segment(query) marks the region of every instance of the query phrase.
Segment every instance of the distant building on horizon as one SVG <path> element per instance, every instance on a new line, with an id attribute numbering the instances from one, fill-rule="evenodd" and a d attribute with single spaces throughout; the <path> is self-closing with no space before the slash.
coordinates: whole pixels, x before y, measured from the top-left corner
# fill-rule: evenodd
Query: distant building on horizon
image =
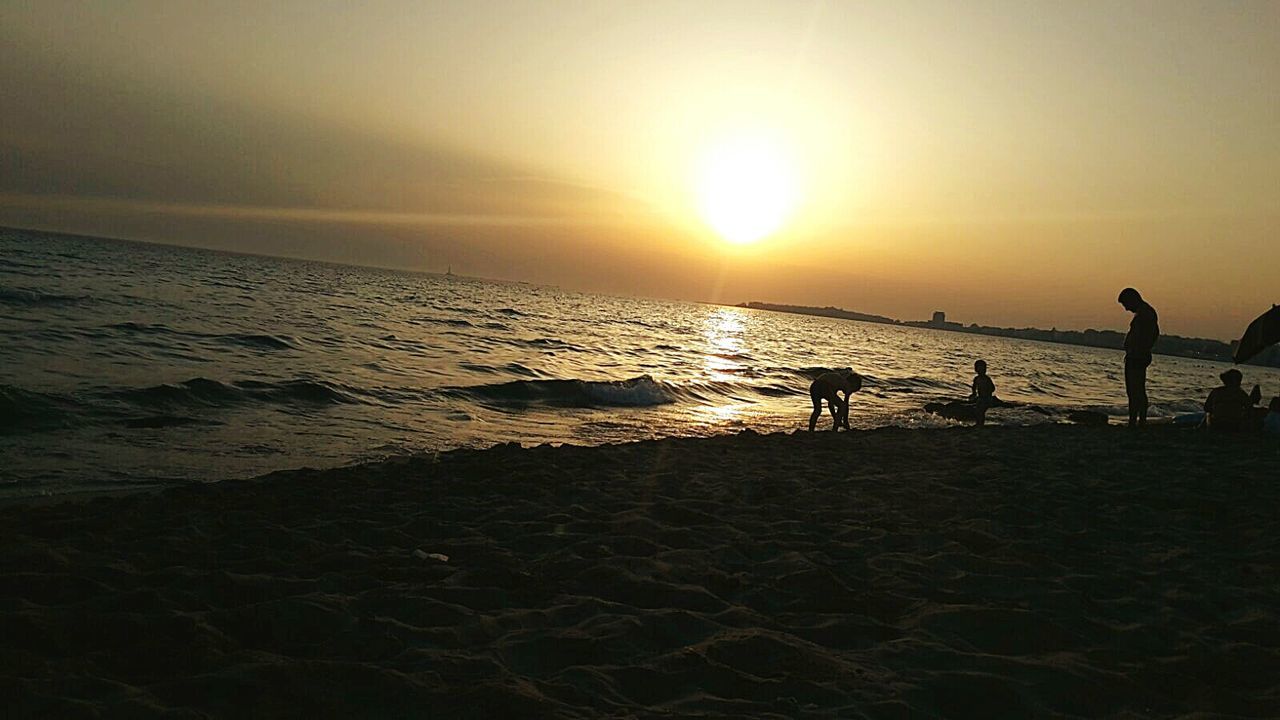
<path id="1" fill-rule="evenodd" d="M 947 321 L 945 311 L 935 311 L 932 315 L 932 319 L 928 321 L 923 321 L 907 324 L 913 324 L 919 326 L 949 330 L 960 330 L 964 328 L 960 323 Z"/>
<path id="2" fill-rule="evenodd" d="M 972 323 L 965 327 L 961 323 L 947 321 L 945 311 L 934 311 L 931 320 L 916 320 L 902 321 L 882 316 L 870 315 L 828 306 L 824 308 L 764 303 L 752 301 L 738 306 L 752 309 L 846 319 L 904 326 L 964 332 L 989 336 L 1006 337 L 1121 350 L 1125 335 L 1122 331 L 1089 329 L 1081 331 L 1052 329 L 993 327 Z M 1162 335 L 1155 348 L 1156 354 L 1231 362 L 1237 341 L 1229 343 L 1211 339 L 1181 337 L 1172 335 Z M 1280 344 L 1276 344 L 1249 361 L 1249 365 L 1280 367 Z"/>

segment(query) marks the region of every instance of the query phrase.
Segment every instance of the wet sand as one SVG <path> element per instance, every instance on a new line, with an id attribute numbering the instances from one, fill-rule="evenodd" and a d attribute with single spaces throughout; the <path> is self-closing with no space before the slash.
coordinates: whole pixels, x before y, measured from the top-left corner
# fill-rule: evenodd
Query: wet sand
<path id="1" fill-rule="evenodd" d="M 600 448 L 500 447 L 328 471 L 291 471 L 259 479 L 57 503 L 0 506 L 0 686 L 9 717 L 842 717 L 1269 717 L 1280 701 L 1280 444 L 1179 430 L 1038 426 L 852 432 L 666 440 Z"/>

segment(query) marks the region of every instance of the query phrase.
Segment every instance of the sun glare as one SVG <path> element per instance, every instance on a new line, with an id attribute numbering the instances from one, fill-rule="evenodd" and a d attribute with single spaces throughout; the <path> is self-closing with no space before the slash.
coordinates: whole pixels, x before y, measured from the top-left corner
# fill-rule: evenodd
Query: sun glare
<path id="1" fill-rule="evenodd" d="M 793 161 L 781 139 L 762 133 L 728 138 L 710 149 L 703 157 L 698 172 L 697 190 L 699 211 L 703 220 L 724 239 L 734 244 L 747 244 L 761 239 L 779 230 L 794 209 L 799 195 Z"/>

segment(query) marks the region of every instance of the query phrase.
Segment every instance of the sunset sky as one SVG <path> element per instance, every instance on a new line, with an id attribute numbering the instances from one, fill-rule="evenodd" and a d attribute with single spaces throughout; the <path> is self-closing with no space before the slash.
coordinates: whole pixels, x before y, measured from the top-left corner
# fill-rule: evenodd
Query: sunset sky
<path id="1" fill-rule="evenodd" d="M 749 300 L 838 306 L 914 320 L 940 309 L 962 323 L 1121 329 L 1130 319 L 1114 298 L 1125 285 L 1135 285 L 1159 309 L 1165 332 L 1229 339 L 1280 297 L 1280 3 L 1274 2 L 604 2 L 77 2 L 0 0 L 0 224 L 192 245 L 544 283 L 586 290 L 733 303 Z"/>

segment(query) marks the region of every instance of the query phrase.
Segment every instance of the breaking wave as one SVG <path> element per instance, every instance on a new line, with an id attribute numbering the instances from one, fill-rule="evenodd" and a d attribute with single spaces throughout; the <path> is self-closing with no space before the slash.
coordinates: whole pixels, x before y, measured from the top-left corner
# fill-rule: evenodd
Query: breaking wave
<path id="1" fill-rule="evenodd" d="M 77 296 L 43 292 L 14 288 L 0 288 L 0 304 L 21 307 L 30 307 L 53 306 L 79 303 L 89 300 L 88 296 Z"/>
<path id="2" fill-rule="evenodd" d="M 118 391 L 113 394 L 116 399 L 148 409 L 168 409 L 182 407 L 224 407 L 249 403 L 327 405 L 362 403 L 354 392 L 336 384 L 306 379 L 298 379 L 280 382 L 244 381 L 228 383 L 202 378 L 195 378 L 178 384 L 165 384 L 143 388 Z"/>
<path id="3" fill-rule="evenodd" d="M 542 405 L 556 407 L 592 407 L 603 406 L 642 407 L 668 404 L 680 401 L 682 393 L 673 386 L 645 375 L 621 381 L 549 380 L 523 380 L 466 387 L 447 388 L 441 392 L 446 396 L 500 406 Z"/>

